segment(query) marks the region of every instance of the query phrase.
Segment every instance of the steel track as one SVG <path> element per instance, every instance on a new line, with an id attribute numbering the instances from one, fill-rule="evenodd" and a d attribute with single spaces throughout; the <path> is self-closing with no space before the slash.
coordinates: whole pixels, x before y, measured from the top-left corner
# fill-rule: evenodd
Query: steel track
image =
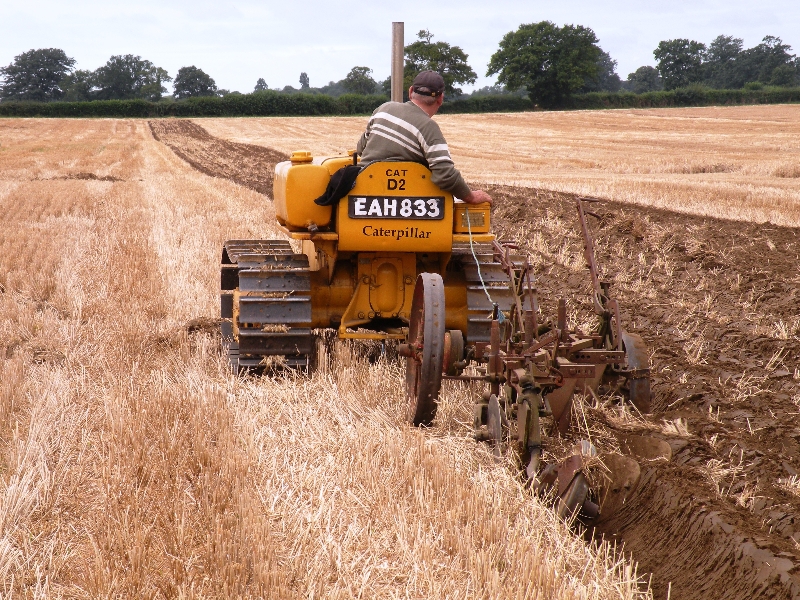
<path id="1" fill-rule="evenodd" d="M 308 370 L 315 343 L 311 328 L 311 285 L 308 258 L 303 254 L 295 254 L 287 240 L 231 240 L 224 244 L 221 268 L 221 315 L 223 319 L 222 333 L 224 342 L 227 346 L 231 367 L 237 371 L 263 367 L 268 357 L 284 357 L 280 364 L 292 368 Z M 236 328 L 232 321 L 237 318 Z"/>

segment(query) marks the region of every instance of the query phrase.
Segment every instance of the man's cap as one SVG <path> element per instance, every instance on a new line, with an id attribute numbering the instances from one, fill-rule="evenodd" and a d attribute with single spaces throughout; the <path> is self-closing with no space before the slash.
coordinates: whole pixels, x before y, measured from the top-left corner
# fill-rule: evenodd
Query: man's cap
<path id="1" fill-rule="evenodd" d="M 442 94 L 445 88 L 445 83 L 443 78 L 438 72 L 427 70 L 419 73 L 412 82 L 412 87 L 414 92 L 423 95 L 436 97 Z"/>

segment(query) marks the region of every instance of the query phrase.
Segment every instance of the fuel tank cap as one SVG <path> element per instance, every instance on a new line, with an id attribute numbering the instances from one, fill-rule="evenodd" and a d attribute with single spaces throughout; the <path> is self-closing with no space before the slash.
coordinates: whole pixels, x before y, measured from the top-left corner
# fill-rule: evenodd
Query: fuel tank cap
<path id="1" fill-rule="evenodd" d="M 291 153 L 290 159 L 293 164 L 308 163 L 313 162 L 313 157 L 311 152 L 306 150 L 298 150 Z"/>

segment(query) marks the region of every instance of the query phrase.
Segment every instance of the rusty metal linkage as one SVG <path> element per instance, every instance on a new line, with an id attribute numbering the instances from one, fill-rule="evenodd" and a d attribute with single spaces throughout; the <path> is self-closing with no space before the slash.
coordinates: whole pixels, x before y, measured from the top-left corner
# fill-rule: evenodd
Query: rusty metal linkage
<path id="1" fill-rule="evenodd" d="M 619 303 L 609 295 L 609 284 L 600 280 L 593 241 L 586 216 L 601 217 L 585 209 L 584 202 L 597 202 L 590 198 L 579 198 L 576 203 L 579 221 L 584 240 L 584 254 L 592 284 L 595 310 L 599 318 L 597 330 L 589 334 L 569 327 L 566 299 L 559 299 L 556 322 L 548 321 L 540 323 L 532 266 L 528 260 L 512 255 L 517 245 L 493 242 L 493 255 L 506 273 L 514 298 L 508 316 L 504 316 L 495 305 L 491 315 L 491 342 L 476 345 L 476 359 L 484 360 L 485 368 L 477 367 L 477 374 L 459 374 L 447 378 L 489 383 L 489 389 L 474 410 L 476 438 L 494 444 L 496 456 L 504 440 L 517 442 L 528 480 L 535 490 L 555 489 L 559 515 L 593 518 L 599 509 L 590 499 L 590 490 L 583 470 L 585 462 L 597 453 L 586 440 L 575 446 L 575 453 L 558 465 L 549 465 L 540 472 L 542 450 L 541 417 L 553 417 L 552 435 L 565 434 L 569 427 L 572 399 L 575 390 L 587 387 L 594 390 L 610 378 L 623 380 L 614 389 L 621 390 L 628 381 L 634 403 L 649 403 L 649 374 L 640 337 L 626 333 L 621 329 Z"/>

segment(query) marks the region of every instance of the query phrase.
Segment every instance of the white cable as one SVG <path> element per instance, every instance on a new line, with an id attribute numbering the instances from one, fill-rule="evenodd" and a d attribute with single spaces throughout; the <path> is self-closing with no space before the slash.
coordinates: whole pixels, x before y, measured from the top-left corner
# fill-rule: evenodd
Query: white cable
<path id="1" fill-rule="evenodd" d="M 470 248 L 477 267 L 478 274 L 483 290 L 492 306 L 494 307 L 495 303 L 493 300 L 483 279 L 479 261 L 474 249 L 473 241 L 473 237 L 471 229 L 471 221 L 469 212 L 469 208 L 465 204 L 465 214 L 467 222 L 470 245 Z M 504 313 L 498 310 L 498 321 L 502 323 L 505 319 Z"/>

